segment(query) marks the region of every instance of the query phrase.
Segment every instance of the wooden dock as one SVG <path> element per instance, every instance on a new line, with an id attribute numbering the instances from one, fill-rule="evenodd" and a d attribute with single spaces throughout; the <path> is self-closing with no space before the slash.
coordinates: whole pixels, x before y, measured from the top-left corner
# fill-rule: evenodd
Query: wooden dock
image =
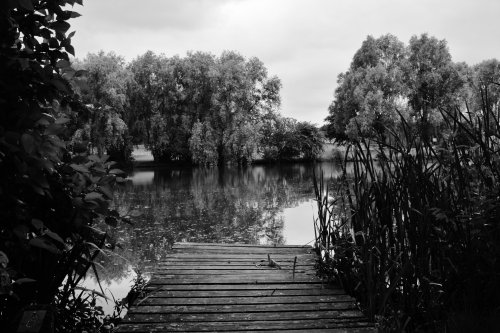
<path id="1" fill-rule="evenodd" d="M 338 287 L 327 285 L 316 276 L 315 265 L 316 257 L 310 246 L 273 246 L 225 244 L 175 243 L 171 254 L 159 264 L 148 286 L 150 292 L 147 297 L 132 307 L 119 328 L 118 332 L 274 332 L 376 332 L 372 323 L 367 322 L 360 311 L 356 308 L 354 300 Z"/>

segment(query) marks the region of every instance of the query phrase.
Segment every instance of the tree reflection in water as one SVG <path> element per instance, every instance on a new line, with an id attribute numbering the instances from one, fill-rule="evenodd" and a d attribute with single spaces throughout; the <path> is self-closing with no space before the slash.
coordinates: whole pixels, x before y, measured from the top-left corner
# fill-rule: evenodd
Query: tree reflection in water
<path id="1" fill-rule="evenodd" d="M 129 265 L 148 271 L 154 264 L 168 253 L 171 246 L 175 241 L 262 244 L 285 244 L 287 240 L 283 232 L 285 226 L 289 227 L 283 213 L 286 209 L 303 207 L 310 210 L 310 220 L 292 224 L 294 228 L 304 228 L 299 232 L 304 234 L 303 244 L 313 238 L 313 205 L 300 205 L 313 199 L 312 180 L 313 166 L 309 164 L 268 165 L 243 168 L 208 169 L 200 168 L 161 168 L 146 170 L 136 170 L 131 174 L 129 183 L 116 190 L 114 202 L 121 213 L 126 213 L 132 209 L 137 209 L 143 212 L 142 216 L 134 219 L 134 226 L 121 225 L 118 229 L 108 229 L 111 236 L 116 238 L 123 248 L 114 250 L 119 255 L 113 255 L 100 259 L 105 269 L 102 279 L 109 282 L 129 276 Z M 339 166 L 331 163 L 321 163 L 316 166 L 317 170 L 322 169 L 326 177 L 339 175 L 341 171 Z"/>

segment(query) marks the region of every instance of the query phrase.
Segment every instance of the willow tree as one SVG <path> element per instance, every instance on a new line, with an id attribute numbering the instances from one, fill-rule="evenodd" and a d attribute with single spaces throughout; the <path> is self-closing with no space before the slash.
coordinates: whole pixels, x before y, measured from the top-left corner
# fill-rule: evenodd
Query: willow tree
<path id="1" fill-rule="evenodd" d="M 183 58 L 176 56 L 169 58 L 160 56 L 156 58 L 151 52 L 135 60 L 130 66 L 137 82 L 133 109 L 139 109 L 144 105 L 142 118 L 145 119 L 146 145 L 151 149 L 156 160 L 170 162 L 175 161 L 205 164 L 215 164 L 230 161 L 241 163 L 251 160 L 256 153 L 262 119 L 265 115 L 276 111 L 280 103 L 279 91 L 282 84 L 277 77 L 268 77 L 267 70 L 262 62 L 256 58 L 247 59 L 235 52 L 224 52 L 219 58 L 204 52 L 189 53 Z"/>

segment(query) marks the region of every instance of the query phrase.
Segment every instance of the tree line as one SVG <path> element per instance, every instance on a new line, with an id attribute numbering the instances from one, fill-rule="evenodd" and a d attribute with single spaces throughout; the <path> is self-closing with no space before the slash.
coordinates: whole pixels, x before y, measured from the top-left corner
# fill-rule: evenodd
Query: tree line
<path id="1" fill-rule="evenodd" d="M 88 55 L 83 59 L 74 61 L 73 66 L 85 74 L 71 78 L 71 82 L 83 102 L 90 106 L 91 113 L 76 134 L 79 140 L 87 140 L 92 148 L 107 152 L 116 159 L 123 160 L 130 156 L 132 145 L 142 143 L 152 152 L 155 161 L 192 163 L 202 165 L 212 165 L 228 163 L 246 164 L 258 157 L 268 160 L 316 159 L 322 151 L 322 134 L 315 125 L 279 115 L 281 82 L 277 76 L 269 76 L 266 66 L 256 57 L 247 59 L 235 51 L 225 51 L 219 57 L 203 52 L 190 52 L 184 57 L 158 55 L 149 51 L 127 63 L 118 54 L 101 52 Z"/>
<path id="2" fill-rule="evenodd" d="M 420 127 L 422 138 L 427 139 L 438 138 L 437 134 L 443 127 L 443 119 L 440 109 L 457 107 L 463 112 L 474 116 L 481 113 L 482 102 L 488 98 L 489 107 L 498 115 L 500 66 L 499 61 L 495 59 L 487 60 L 472 66 L 462 62 L 453 62 L 446 41 L 424 34 L 412 37 L 407 46 L 393 35 L 388 34 L 377 38 L 368 36 L 354 56 L 348 70 L 338 76 L 338 83 L 325 125 L 327 136 L 340 141 L 350 140 L 387 134 L 386 129 L 398 123 L 402 120 L 416 124 Z"/>

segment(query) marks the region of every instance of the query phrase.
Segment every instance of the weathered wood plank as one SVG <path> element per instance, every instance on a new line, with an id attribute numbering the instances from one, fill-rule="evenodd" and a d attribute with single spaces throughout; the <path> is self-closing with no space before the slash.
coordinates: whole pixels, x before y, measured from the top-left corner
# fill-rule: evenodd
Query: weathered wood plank
<path id="1" fill-rule="evenodd" d="M 152 332 L 162 332 L 166 331 L 170 332 L 201 331 L 216 331 L 221 332 L 225 331 L 246 330 L 271 330 L 294 329 L 300 329 L 307 330 L 311 328 L 359 328 L 371 326 L 371 323 L 362 322 L 358 320 L 333 318 L 335 319 L 324 319 L 320 321 L 314 319 L 292 320 L 260 321 L 212 322 L 203 322 L 205 323 L 191 322 L 161 323 L 134 325 L 136 324 L 124 324 L 124 331 L 129 331 L 133 332 L 146 330 Z"/>
<path id="2" fill-rule="evenodd" d="M 130 309 L 129 313 L 212 313 L 223 313 L 246 312 L 271 312 L 294 311 L 305 311 L 328 310 L 357 310 L 357 308 L 353 302 L 324 302 L 320 303 L 286 304 L 252 304 L 220 305 L 141 305 L 135 306 Z"/>
<path id="3" fill-rule="evenodd" d="M 212 276 L 197 276 L 190 278 L 179 278 L 174 275 L 172 276 L 154 276 L 150 282 L 150 284 L 162 284 L 166 285 L 171 284 L 210 284 L 233 283 L 259 284 L 278 283 L 308 283 L 317 281 L 316 276 L 297 276 L 293 278 L 290 272 L 288 276 L 282 275 L 283 276 L 266 274 L 251 276 L 247 275 L 221 276 L 216 277 Z"/>
<path id="4" fill-rule="evenodd" d="M 209 261 L 252 261 L 258 262 L 262 260 L 267 261 L 267 254 L 242 254 L 244 253 L 236 254 L 232 254 L 210 253 L 202 252 L 204 253 L 172 253 L 164 257 L 164 261 L 168 262 L 175 259 L 186 262 L 189 261 L 202 261 L 200 260 Z M 271 258 L 277 261 L 293 262 L 295 256 L 292 254 L 272 254 Z M 317 262 L 316 258 L 311 254 L 303 254 L 301 255 L 297 255 L 297 261 Z"/>
<path id="5" fill-rule="evenodd" d="M 212 275 L 229 275 L 252 274 L 273 273 L 286 274 L 290 274 L 294 271 L 290 268 L 284 269 L 279 269 L 268 267 L 262 266 L 264 267 L 257 267 L 251 268 L 247 267 L 241 268 L 227 268 L 229 267 L 214 269 L 186 269 L 188 268 L 180 269 L 174 269 L 170 268 L 158 270 L 155 271 L 157 275 L 205 275 L 209 274 Z M 303 274 L 316 275 L 317 273 L 314 268 L 303 269 L 305 268 L 295 268 L 295 274 Z"/>
<path id="6" fill-rule="evenodd" d="M 266 270 L 271 268 L 264 263 L 262 265 L 250 263 L 244 265 L 235 263 L 233 264 L 229 263 L 229 264 L 220 263 L 222 264 L 208 264 L 204 265 L 196 264 L 170 265 L 163 266 L 156 269 L 157 272 L 175 270 L 229 270 L 229 271 L 245 269 L 260 270 Z M 315 266 L 311 264 L 307 265 L 296 265 L 296 270 L 300 269 L 305 270 L 315 270 Z M 282 270 L 293 270 L 293 265 L 280 265 Z"/>
<path id="7" fill-rule="evenodd" d="M 285 255 L 298 255 L 313 254 L 313 250 L 309 249 L 305 249 L 299 248 L 295 249 L 289 248 L 262 248 L 252 247 L 254 248 L 246 247 L 236 247 L 224 249 L 225 248 L 191 248 L 187 247 L 185 248 L 176 248 L 172 249 L 172 253 L 209 253 L 207 254 L 216 253 L 241 254 L 266 254 L 271 253 Z"/>
<path id="8" fill-rule="evenodd" d="M 151 281 L 147 287 L 147 290 L 157 291 L 162 290 L 193 290 L 197 291 L 202 290 L 208 291 L 217 290 L 287 290 L 318 289 L 318 288 L 327 290 L 335 288 L 323 282 L 293 283 L 283 283 L 251 284 L 232 283 L 228 284 L 196 284 L 192 285 L 180 284 L 158 285 L 152 284 Z"/>
<path id="9" fill-rule="evenodd" d="M 312 249 L 311 245 L 268 245 L 256 244 L 252 244 L 230 243 L 232 244 L 224 243 L 202 243 L 185 242 L 181 243 L 175 243 L 172 248 L 181 247 L 224 247 L 224 248 L 231 247 L 242 247 L 249 248 L 247 247 L 256 248 L 273 248 L 271 249 L 278 248 L 305 248 Z"/>
<path id="10" fill-rule="evenodd" d="M 251 312 L 241 313 L 205 313 L 201 314 L 193 313 L 150 314 L 143 314 L 137 313 L 129 314 L 124 320 L 129 323 L 152 322 L 175 322 L 179 321 L 188 322 L 213 322 L 236 321 L 274 320 L 287 320 L 292 319 L 296 320 L 305 319 L 321 319 L 344 318 L 357 318 L 361 319 L 364 317 L 361 311 L 353 310 L 346 311 L 342 310 L 335 311 L 333 310 L 315 310 L 313 311 L 302 311 L 262 312 L 255 313 Z"/>
<path id="11" fill-rule="evenodd" d="M 345 291 L 341 289 L 275 289 L 243 290 L 239 289 L 233 290 L 167 290 L 159 289 L 161 290 L 151 291 L 148 296 L 150 297 L 162 297 L 175 298 L 179 297 L 181 298 L 186 297 L 197 298 L 201 297 L 205 298 L 212 297 L 258 297 L 281 296 L 303 296 L 326 295 L 345 295 Z"/>
<path id="12" fill-rule="evenodd" d="M 342 302 L 354 302 L 354 299 L 349 295 L 307 295 L 285 296 L 251 297 L 211 297 L 205 298 L 201 297 L 195 298 L 165 298 L 151 297 L 142 301 L 141 305 L 211 305 L 225 305 L 236 304 L 240 305 L 251 304 L 286 304 L 290 303 L 297 304 L 307 303 Z"/>

